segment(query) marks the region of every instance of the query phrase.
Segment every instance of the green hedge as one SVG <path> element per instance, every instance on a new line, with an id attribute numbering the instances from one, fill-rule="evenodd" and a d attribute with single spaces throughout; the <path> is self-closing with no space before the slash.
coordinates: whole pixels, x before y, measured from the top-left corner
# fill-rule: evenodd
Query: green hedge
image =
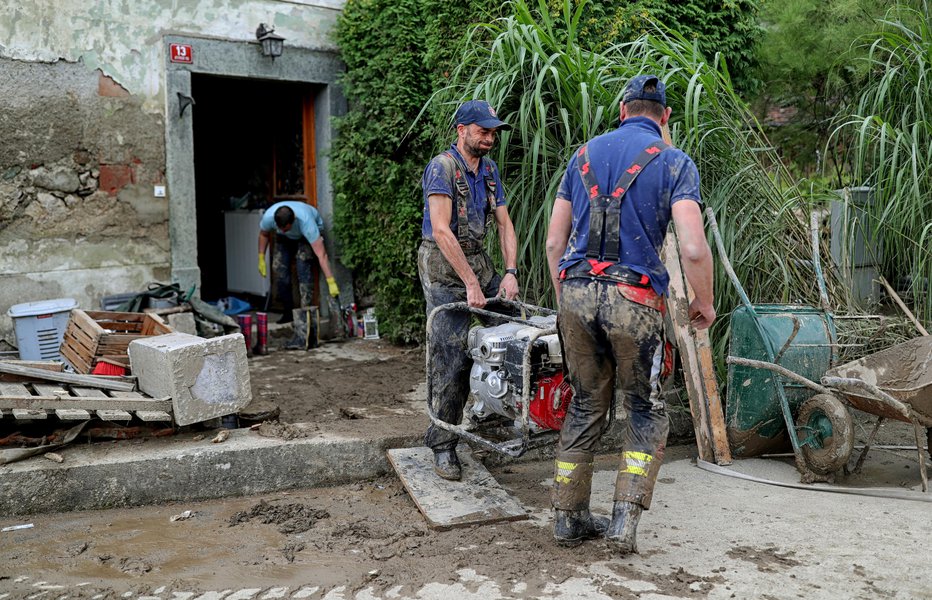
<path id="1" fill-rule="evenodd" d="M 452 142 L 453 132 L 447 139 L 433 139 L 426 133 L 439 123 L 450 123 L 454 106 L 434 103 L 426 114 L 420 113 L 434 92 L 445 87 L 465 47 L 482 40 L 467 40 L 475 24 L 508 15 L 512 5 L 490 0 L 348 0 L 338 23 L 335 36 L 348 70 L 341 82 L 349 104 L 347 115 L 337 120 L 337 134 L 332 145 L 330 167 L 335 197 L 335 226 L 341 262 L 353 269 L 357 297 L 376 306 L 381 333 L 391 341 L 410 343 L 422 341 L 425 313 L 415 262 L 422 216 L 421 174 L 429 158 Z M 734 78 L 747 86 L 757 33 L 754 4 L 748 0 L 694 0 L 673 6 L 656 0 L 643 0 L 623 4 L 605 0 L 592 0 L 586 7 L 579 38 L 592 47 L 603 47 L 635 37 L 652 17 L 682 32 L 704 50 L 721 52 L 728 59 Z M 563 3 L 551 0 L 538 6 L 557 16 L 562 14 Z M 532 233 L 518 230 L 519 239 Z"/>

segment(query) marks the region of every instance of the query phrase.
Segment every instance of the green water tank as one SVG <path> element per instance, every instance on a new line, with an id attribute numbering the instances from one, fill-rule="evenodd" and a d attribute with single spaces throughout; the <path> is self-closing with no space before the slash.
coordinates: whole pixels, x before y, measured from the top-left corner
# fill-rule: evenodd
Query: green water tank
<path id="1" fill-rule="evenodd" d="M 824 311 L 809 306 L 777 304 L 755 304 L 753 313 L 744 306 L 737 308 L 731 315 L 729 355 L 771 363 L 793 334 L 794 321 L 799 323 L 798 331 L 778 364 L 817 383 L 832 364 L 832 349 L 830 344 L 834 338 L 834 323 Z M 782 386 L 792 413 L 795 417 L 800 405 L 814 394 L 812 390 L 797 383 L 786 380 L 771 371 L 733 364 L 728 364 L 726 418 L 727 433 L 733 454 L 737 456 L 755 456 L 765 453 L 785 451 L 790 448 L 777 385 Z"/>

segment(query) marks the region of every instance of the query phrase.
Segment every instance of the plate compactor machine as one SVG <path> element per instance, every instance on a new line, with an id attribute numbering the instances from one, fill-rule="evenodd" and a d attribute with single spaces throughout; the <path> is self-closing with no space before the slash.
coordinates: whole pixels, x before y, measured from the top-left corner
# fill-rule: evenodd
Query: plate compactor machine
<path id="1" fill-rule="evenodd" d="M 556 439 L 574 391 L 564 377 L 564 365 L 561 346 L 556 327 L 556 313 L 550 309 L 492 297 L 484 309 L 471 308 L 465 301 L 439 306 L 429 315 L 427 329 L 428 412 L 433 423 L 466 439 L 511 457 L 519 457 L 528 450 L 552 443 Z M 433 356 L 430 335 L 433 318 L 442 311 L 465 311 L 484 324 L 471 327 L 468 334 L 467 350 L 473 362 L 469 378 L 470 396 L 463 424 L 449 424 L 439 419 L 433 401 L 433 382 L 430 375 Z"/>

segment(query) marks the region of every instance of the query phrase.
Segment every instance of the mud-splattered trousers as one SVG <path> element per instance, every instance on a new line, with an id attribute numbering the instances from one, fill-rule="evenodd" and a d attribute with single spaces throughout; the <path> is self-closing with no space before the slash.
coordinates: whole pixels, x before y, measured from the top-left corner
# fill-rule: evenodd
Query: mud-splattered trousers
<path id="1" fill-rule="evenodd" d="M 441 421 L 459 425 L 463 416 L 463 411 L 469 392 L 469 376 L 471 361 L 467 353 L 467 340 L 471 314 L 465 311 L 443 310 L 436 315 L 428 332 L 432 361 L 430 373 L 432 384 L 432 403 Z M 467 301 L 466 288 L 452 267 L 444 257 L 436 243 L 426 240 L 421 243 L 418 254 L 418 269 L 426 304 L 428 318 L 433 309 L 441 305 Z M 495 296 L 501 283 L 501 276 L 495 273 L 491 258 L 479 247 L 473 249 L 463 248 L 467 261 L 477 277 L 487 298 Z M 431 424 L 426 432 L 424 441 L 425 445 L 437 451 L 455 448 L 459 439 L 457 435 Z"/>
<path id="2" fill-rule="evenodd" d="M 291 273 L 291 263 L 295 260 L 299 291 L 300 307 L 312 306 L 314 283 L 314 266 L 317 260 L 312 248 L 305 238 L 295 240 L 276 233 L 272 267 L 276 280 L 276 290 L 278 298 L 284 305 L 284 309 L 287 315 L 294 306 Z"/>
<path id="3" fill-rule="evenodd" d="M 653 489 L 663 458 L 669 424 L 660 392 L 665 355 L 662 316 L 660 310 L 628 300 L 617 283 L 584 278 L 563 281 L 558 321 L 565 361 L 574 392 L 560 435 L 556 456 L 552 504 L 556 509 L 576 511 L 589 508 L 594 454 L 611 408 L 617 380 L 628 417 L 623 439 L 623 449 L 615 487 L 614 500 L 640 504 L 645 509 L 649 508 Z"/>

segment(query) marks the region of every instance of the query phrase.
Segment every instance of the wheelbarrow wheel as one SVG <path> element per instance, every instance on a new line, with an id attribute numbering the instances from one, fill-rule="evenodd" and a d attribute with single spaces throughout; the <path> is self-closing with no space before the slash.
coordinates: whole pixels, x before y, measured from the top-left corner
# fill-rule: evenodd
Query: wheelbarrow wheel
<path id="1" fill-rule="evenodd" d="M 797 427 L 800 431 L 800 438 L 808 443 L 802 446 L 803 456 L 807 467 L 813 472 L 820 475 L 829 475 L 839 470 L 847 463 L 854 446 L 854 430 L 851 416 L 845 405 L 837 398 L 828 394 L 817 394 L 804 403 L 799 412 Z"/>

